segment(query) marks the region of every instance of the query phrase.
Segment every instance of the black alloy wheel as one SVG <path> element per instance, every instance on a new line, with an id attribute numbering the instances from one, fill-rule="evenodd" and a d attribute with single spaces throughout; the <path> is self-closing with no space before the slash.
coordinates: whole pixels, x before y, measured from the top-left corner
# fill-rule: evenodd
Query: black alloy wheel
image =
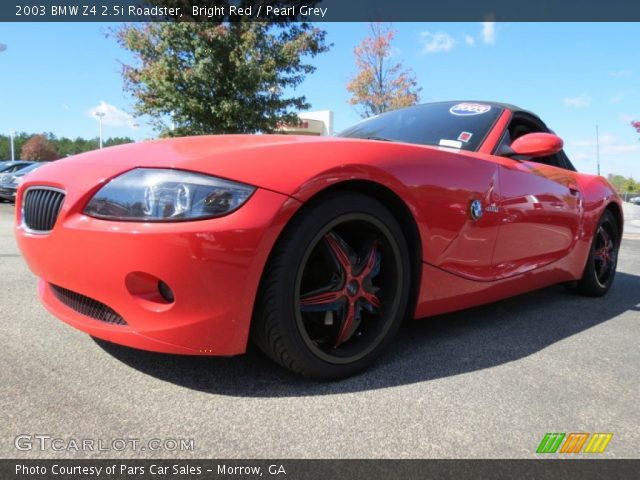
<path id="1" fill-rule="evenodd" d="M 594 235 L 588 260 L 582 277 L 577 283 L 577 291 L 582 294 L 590 296 L 601 296 L 607 293 L 611 286 L 615 276 L 617 265 L 618 252 L 620 244 L 620 235 L 618 225 L 615 216 L 607 209 L 602 216 L 599 222 Z"/>
<path id="2" fill-rule="evenodd" d="M 252 331 L 254 340 L 266 354 L 293 371 L 312 378 L 335 379 L 353 375 L 371 363 L 395 334 L 407 310 L 410 275 L 410 256 L 401 228 L 389 211 L 377 201 L 364 195 L 342 192 L 319 198 L 301 212 L 286 229 L 275 248 L 265 272 L 256 306 Z"/>

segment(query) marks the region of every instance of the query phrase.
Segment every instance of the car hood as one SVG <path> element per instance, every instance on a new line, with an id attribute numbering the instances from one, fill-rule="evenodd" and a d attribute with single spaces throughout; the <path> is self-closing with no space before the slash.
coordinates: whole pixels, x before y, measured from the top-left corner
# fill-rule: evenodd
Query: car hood
<path id="1" fill-rule="evenodd" d="M 130 144 L 98 150 L 56 161 L 33 172 L 27 179 L 28 184 L 45 183 L 67 189 L 71 187 L 86 191 L 95 189 L 112 178 L 128 170 L 140 167 L 181 169 L 205 173 L 271 190 L 293 197 L 309 179 L 325 176 L 328 182 L 342 171 L 354 178 L 367 178 L 369 168 L 379 169 L 394 162 L 423 162 L 429 158 L 436 157 L 445 160 L 447 156 L 460 154 L 447 149 L 389 142 L 342 138 L 278 135 L 222 135 L 174 138 Z"/>

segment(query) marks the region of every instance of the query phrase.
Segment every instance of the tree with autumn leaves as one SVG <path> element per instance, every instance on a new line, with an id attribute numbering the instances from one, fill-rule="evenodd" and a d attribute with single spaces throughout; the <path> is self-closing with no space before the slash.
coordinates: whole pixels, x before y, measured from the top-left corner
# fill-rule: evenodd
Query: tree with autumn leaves
<path id="1" fill-rule="evenodd" d="M 415 75 L 411 69 L 403 67 L 402 63 L 395 60 L 393 53 L 392 45 L 396 32 L 383 23 L 372 23 L 370 35 L 361 42 L 355 49 L 355 56 L 357 72 L 347 85 L 347 90 L 351 93 L 350 104 L 356 106 L 360 111 L 361 116 L 365 118 L 390 110 L 413 105 L 418 102 L 421 89 L 418 85 Z"/>
<path id="2" fill-rule="evenodd" d="M 21 148 L 20 158 L 24 160 L 37 161 L 47 161 L 56 160 L 58 157 L 58 153 L 54 145 L 47 139 L 45 135 L 38 134 L 32 136 Z"/>

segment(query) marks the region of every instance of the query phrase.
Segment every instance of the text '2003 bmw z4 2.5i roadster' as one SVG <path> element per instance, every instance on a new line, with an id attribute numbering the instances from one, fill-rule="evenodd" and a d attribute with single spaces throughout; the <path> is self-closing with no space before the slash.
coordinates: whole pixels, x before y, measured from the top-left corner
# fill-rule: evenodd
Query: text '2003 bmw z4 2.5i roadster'
<path id="1" fill-rule="evenodd" d="M 394 336 L 404 318 L 421 318 L 474 306 L 562 282 L 591 297 L 605 294 L 613 282 L 623 223 L 620 198 L 602 177 L 577 173 L 562 149 L 564 143 L 535 115 L 510 105 L 486 102 L 440 102 L 388 112 L 362 122 L 333 138 L 275 135 L 226 135 L 168 139 L 108 148 L 53 162 L 29 175 L 18 192 L 16 236 L 27 263 L 40 280 L 39 293 L 44 305 L 56 316 L 92 336 L 139 349 L 187 355 L 232 355 L 244 353 L 250 338 L 273 360 L 307 377 L 331 379 L 355 374 L 373 361 Z"/>

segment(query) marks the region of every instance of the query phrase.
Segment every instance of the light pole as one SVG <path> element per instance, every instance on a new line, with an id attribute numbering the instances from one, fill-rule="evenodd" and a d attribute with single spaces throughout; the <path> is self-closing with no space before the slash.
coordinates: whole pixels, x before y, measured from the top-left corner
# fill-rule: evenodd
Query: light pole
<path id="1" fill-rule="evenodd" d="M 11 130 L 13 131 L 10 131 L 10 142 L 11 156 L 11 160 L 14 161 L 15 159 L 14 141 L 15 131 Z"/>
<path id="2" fill-rule="evenodd" d="M 15 160 L 14 143 L 14 136 L 15 132 L 14 131 L 10 131 L 10 142 L 11 156 L 11 160 L 14 161 Z M 0 43 L 0 52 L 6 51 L 7 47 L 4 43 Z"/>
<path id="3" fill-rule="evenodd" d="M 102 123 L 102 119 L 106 114 L 103 112 L 97 111 L 99 112 L 95 112 L 95 116 L 98 117 L 99 123 L 99 148 L 102 149 L 103 147 L 103 142 Z"/>

